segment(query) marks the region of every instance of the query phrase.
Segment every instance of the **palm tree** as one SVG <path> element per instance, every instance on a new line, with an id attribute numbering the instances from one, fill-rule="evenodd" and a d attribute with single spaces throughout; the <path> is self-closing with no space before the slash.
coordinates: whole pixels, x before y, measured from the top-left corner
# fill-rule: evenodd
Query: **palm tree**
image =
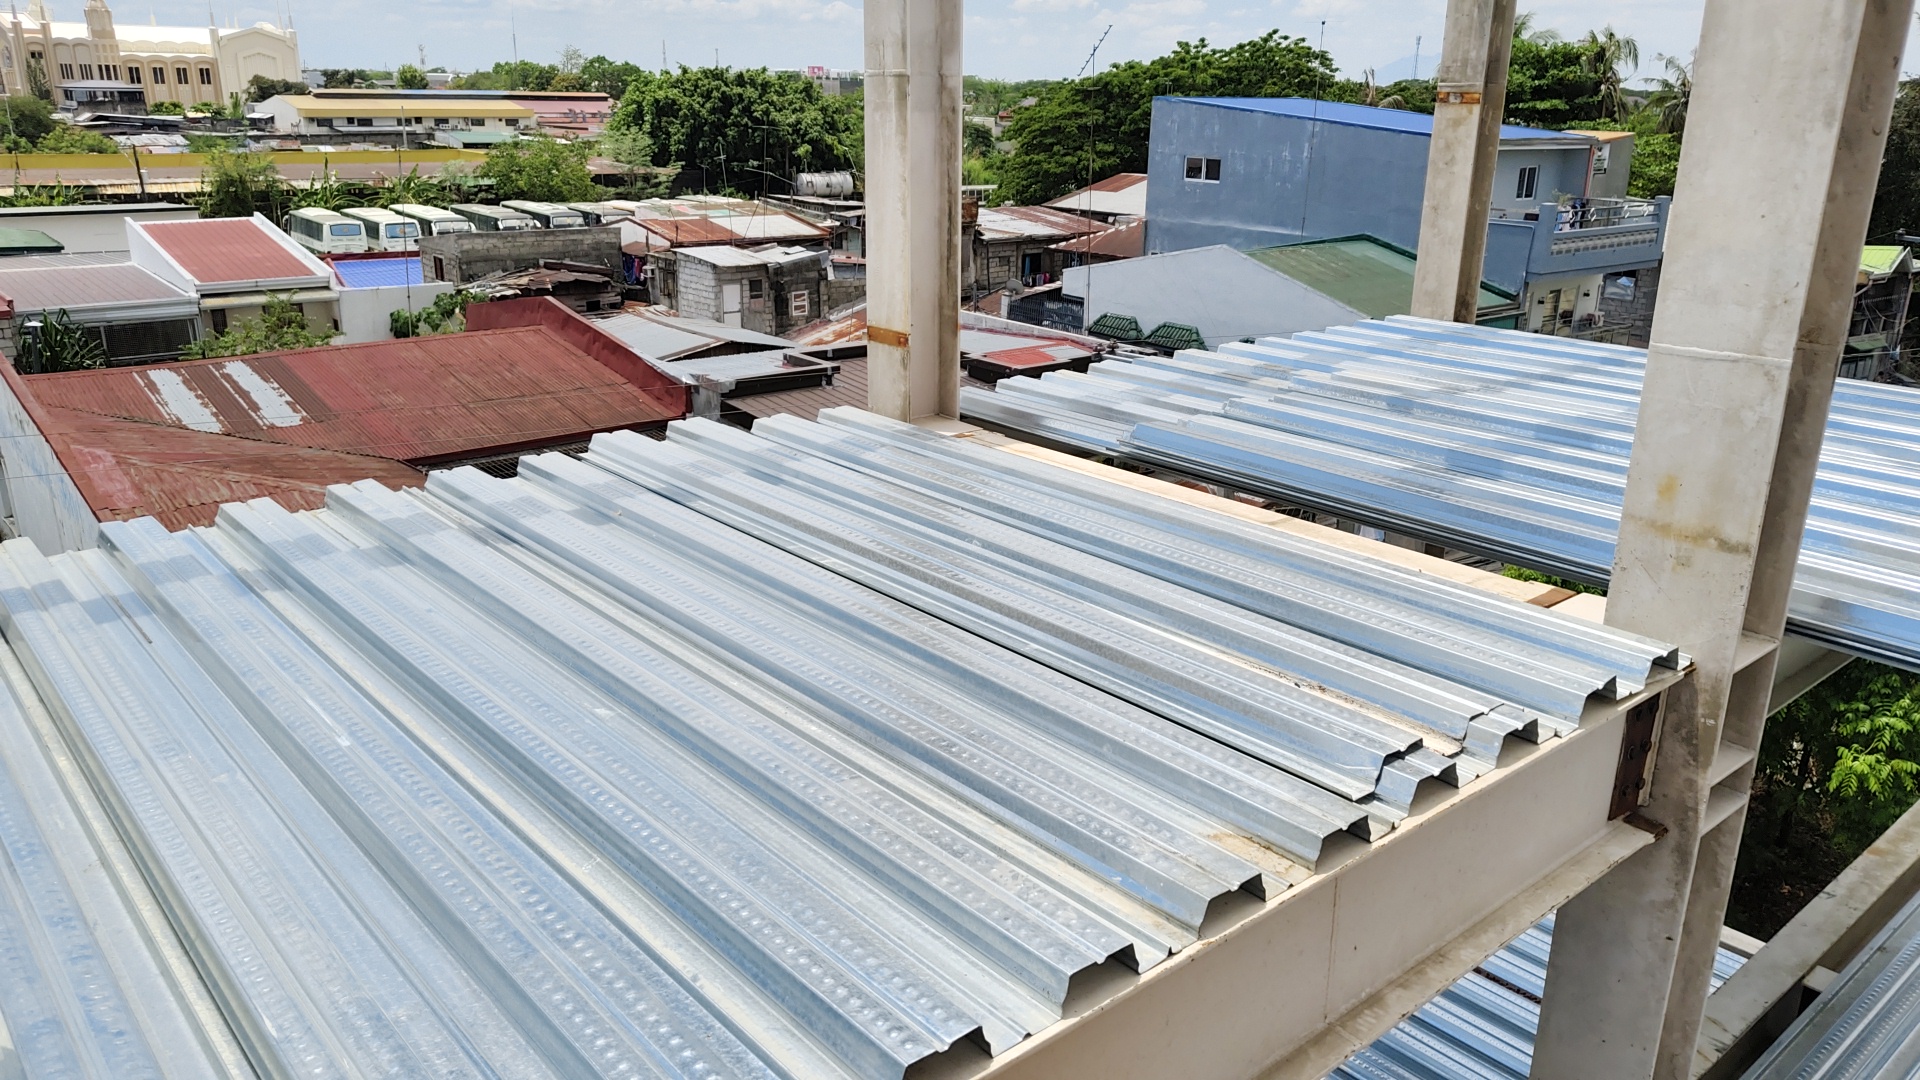
<path id="1" fill-rule="evenodd" d="M 1382 90 L 1376 83 L 1374 70 L 1370 68 L 1364 70 L 1360 104 L 1387 109 L 1405 110 L 1407 106 L 1405 100 L 1399 95 L 1383 95 Z"/>
<path id="2" fill-rule="evenodd" d="M 1625 76 L 1638 69 L 1639 51 L 1635 38 L 1618 36 L 1610 25 L 1600 32 L 1589 30 L 1580 43 L 1590 50 L 1582 62 L 1587 72 L 1598 76 L 1602 107 L 1611 119 L 1624 120 L 1628 111 L 1623 93 Z"/>
<path id="3" fill-rule="evenodd" d="M 1647 107 L 1657 111 L 1658 131 L 1679 137 L 1683 136 L 1691 90 L 1691 76 L 1692 60 L 1683 63 L 1674 57 L 1659 53 L 1657 57 L 1663 64 L 1668 74 L 1650 80 L 1653 88 L 1647 99 Z"/>
<path id="4" fill-rule="evenodd" d="M 1514 19 L 1514 37 L 1538 45 L 1548 45 L 1555 44 L 1563 40 L 1561 34 L 1556 30 L 1544 28 L 1535 30 L 1536 12 L 1519 12 Z"/>

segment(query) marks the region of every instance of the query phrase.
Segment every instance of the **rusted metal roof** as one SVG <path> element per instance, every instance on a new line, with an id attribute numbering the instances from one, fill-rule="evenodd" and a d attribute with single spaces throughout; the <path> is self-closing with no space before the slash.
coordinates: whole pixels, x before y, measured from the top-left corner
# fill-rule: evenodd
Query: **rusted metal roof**
<path id="1" fill-rule="evenodd" d="M 739 235 L 718 221 L 704 217 L 683 217 L 679 218 L 654 218 L 637 220 L 633 223 L 675 247 L 711 244 L 730 244 L 740 239 Z"/>
<path id="2" fill-rule="evenodd" d="M 1124 190 L 1147 182 L 1148 175 L 1144 173 L 1120 173 L 1113 176 L 1100 180 L 1089 186 L 1089 190 L 1104 192 L 1115 192 Z"/>
<path id="3" fill-rule="evenodd" d="M 42 409 L 44 433 L 99 520 L 129 520 L 151 514 L 169 529 L 212 525 L 220 504 L 266 497 L 291 510 L 312 509 L 323 505 L 326 486 L 371 478 L 390 486 L 418 486 L 425 476 L 404 463 L 368 456 L 241 438 L 140 421 L 105 417 L 63 408 Z"/>
<path id="4" fill-rule="evenodd" d="M 1076 214 L 1044 207 L 988 207 L 980 209 L 977 227 L 980 237 L 987 242 L 1014 240 L 1057 241 L 1105 230 L 1108 225 Z"/>
<path id="5" fill-rule="evenodd" d="M 133 226 L 140 229 L 189 276 L 201 285 L 278 280 L 326 276 L 324 270 L 318 271 L 270 233 L 261 222 L 247 217 L 166 222 L 134 222 Z"/>
<path id="6" fill-rule="evenodd" d="M 1134 258 L 1144 254 L 1145 222 L 1143 218 L 1096 233 L 1052 245 L 1052 250 L 1113 259 Z"/>
<path id="7" fill-rule="evenodd" d="M 684 390 L 634 357 L 631 367 L 660 379 L 657 385 L 639 382 L 552 326 L 516 327 L 291 352 L 27 377 L 31 392 L 48 407 L 175 428 L 424 464 L 582 439 L 596 432 L 661 423 L 684 414 Z M 627 353 L 609 340 L 606 349 Z"/>

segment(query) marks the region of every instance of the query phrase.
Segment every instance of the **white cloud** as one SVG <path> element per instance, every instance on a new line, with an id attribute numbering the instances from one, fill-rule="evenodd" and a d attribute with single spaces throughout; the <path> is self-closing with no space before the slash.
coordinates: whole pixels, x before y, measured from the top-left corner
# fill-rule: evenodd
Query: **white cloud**
<path id="1" fill-rule="evenodd" d="M 1083 9 L 1092 7 L 1095 0 L 1012 0 L 1011 9 L 1016 11 L 1056 13 Z"/>

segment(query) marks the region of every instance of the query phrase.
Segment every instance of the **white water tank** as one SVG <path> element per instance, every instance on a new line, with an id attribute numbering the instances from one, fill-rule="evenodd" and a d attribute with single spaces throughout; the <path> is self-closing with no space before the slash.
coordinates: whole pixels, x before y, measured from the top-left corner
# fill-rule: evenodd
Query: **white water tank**
<path id="1" fill-rule="evenodd" d="M 854 181 L 851 173 L 844 171 L 801 173 L 796 176 L 794 186 L 794 195 L 828 198 L 848 198 L 854 193 Z"/>

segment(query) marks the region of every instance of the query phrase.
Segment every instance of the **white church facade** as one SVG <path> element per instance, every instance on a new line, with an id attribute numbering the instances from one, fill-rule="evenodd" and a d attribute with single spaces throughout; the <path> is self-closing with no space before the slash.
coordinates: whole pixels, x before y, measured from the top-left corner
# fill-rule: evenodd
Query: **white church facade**
<path id="1" fill-rule="evenodd" d="M 44 0 L 33 0 L 26 12 L 0 12 L 0 94 L 34 94 L 45 90 L 58 108 L 83 111 L 142 112 L 154 102 L 225 105 L 232 93 L 242 92 L 253 76 L 297 82 L 301 71 L 295 30 L 265 22 L 235 28 L 117 25 L 104 0 L 87 0 L 83 22 L 59 22 L 49 17 Z"/>

